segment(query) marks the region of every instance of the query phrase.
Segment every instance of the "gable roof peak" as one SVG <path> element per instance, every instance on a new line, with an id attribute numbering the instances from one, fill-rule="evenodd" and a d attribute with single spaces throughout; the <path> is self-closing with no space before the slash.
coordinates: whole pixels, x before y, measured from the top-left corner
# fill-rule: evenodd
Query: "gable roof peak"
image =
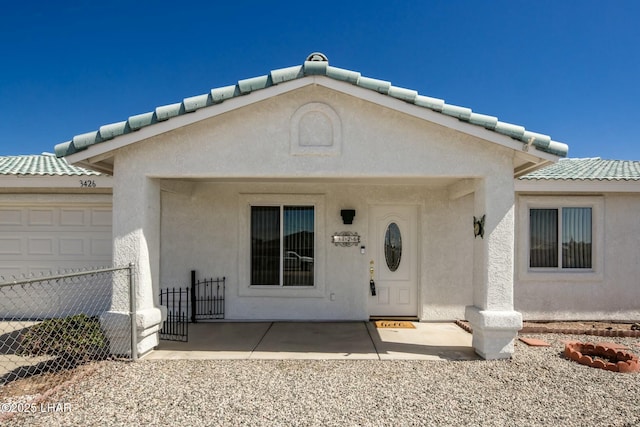
<path id="1" fill-rule="evenodd" d="M 236 84 L 213 89 L 208 93 L 187 98 L 181 102 L 157 107 L 154 111 L 129 117 L 127 120 L 102 126 L 97 130 L 77 135 L 69 141 L 55 145 L 55 152 L 58 157 L 67 156 L 112 139 L 135 132 L 145 127 L 196 111 L 203 108 L 211 108 L 230 99 L 291 81 L 308 77 L 322 76 L 376 92 L 437 113 L 456 118 L 460 121 L 509 137 L 523 144 L 522 149 L 527 152 L 532 145 L 538 151 L 560 157 L 565 157 L 568 152 L 568 145 L 552 140 L 550 136 L 527 130 L 522 126 L 499 121 L 497 117 L 475 113 L 469 108 L 448 104 L 444 100 L 421 95 L 417 91 L 401 87 L 393 86 L 391 82 L 363 76 L 360 72 L 330 66 L 327 56 L 319 52 L 309 54 L 303 64 L 274 70 L 265 75 L 239 80 Z"/>
<path id="2" fill-rule="evenodd" d="M 321 62 L 329 62 L 327 56 L 324 54 L 320 52 L 313 52 L 307 56 L 306 61 Z"/>

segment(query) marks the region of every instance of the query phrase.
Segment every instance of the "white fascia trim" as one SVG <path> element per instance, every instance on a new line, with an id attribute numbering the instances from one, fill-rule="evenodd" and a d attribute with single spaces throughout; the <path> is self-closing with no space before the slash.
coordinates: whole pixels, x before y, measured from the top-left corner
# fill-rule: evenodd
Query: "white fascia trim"
<path id="1" fill-rule="evenodd" d="M 314 83 L 312 78 L 302 78 L 276 85 L 226 100 L 219 104 L 199 109 L 191 113 L 187 113 L 149 126 L 144 127 L 139 130 L 117 137 L 111 140 L 89 146 L 86 150 L 83 150 L 65 157 L 69 164 L 74 164 L 97 157 L 101 160 L 107 158 L 104 154 L 143 140 L 186 126 L 247 106 L 294 90 Z"/>
<path id="2" fill-rule="evenodd" d="M 523 193 L 640 193 L 640 181 L 610 181 L 588 180 L 522 180 L 516 179 L 514 185 L 515 191 Z"/>
<path id="3" fill-rule="evenodd" d="M 557 162 L 561 157 L 535 149 L 527 151 L 524 150 L 525 144 L 512 138 L 480 126 L 462 121 L 454 117 L 403 101 L 394 97 L 322 76 L 316 76 L 317 84 L 403 113 L 488 141 L 535 157 L 553 162 Z"/>
<path id="4" fill-rule="evenodd" d="M 18 175 L 7 178 L 0 178 L 0 185 L 5 188 L 39 188 L 48 189 L 71 188 L 91 190 L 106 188 L 112 189 L 113 185 L 113 179 L 109 176 L 101 176 L 89 175 L 85 176 L 77 175 L 54 176 L 48 175 Z"/>
<path id="5" fill-rule="evenodd" d="M 307 86 L 315 84 L 380 105 L 463 133 L 510 148 L 518 152 L 523 152 L 524 143 L 509 137 L 473 124 L 463 122 L 454 117 L 433 111 L 427 108 L 418 106 L 393 97 L 324 76 L 307 76 L 255 91 L 245 95 L 232 98 L 219 104 L 199 109 L 194 112 L 174 117 L 168 120 L 144 127 L 137 131 L 117 137 L 112 140 L 92 145 L 86 149 L 65 157 L 70 164 L 74 164 L 94 158 L 136 142 L 146 139 L 210 118 Z M 540 151 L 537 148 L 526 153 L 542 159 L 555 162 L 561 157 Z"/>

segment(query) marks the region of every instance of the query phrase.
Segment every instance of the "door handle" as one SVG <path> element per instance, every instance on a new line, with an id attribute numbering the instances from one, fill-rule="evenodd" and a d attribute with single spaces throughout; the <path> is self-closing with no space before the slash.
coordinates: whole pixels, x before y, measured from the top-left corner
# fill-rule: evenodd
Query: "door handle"
<path id="1" fill-rule="evenodd" d="M 370 262 L 370 291 L 372 296 L 376 296 L 376 289 L 374 279 L 374 262 L 372 259 Z"/>

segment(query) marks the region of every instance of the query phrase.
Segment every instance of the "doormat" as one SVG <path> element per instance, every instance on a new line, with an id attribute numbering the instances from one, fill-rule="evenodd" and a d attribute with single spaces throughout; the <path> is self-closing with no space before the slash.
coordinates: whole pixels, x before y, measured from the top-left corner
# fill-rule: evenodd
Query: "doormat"
<path id="1" fill-rule="evenodd" d="M 378 320 L 374 322 L 377 328 L 401 328 L 416 329 L 412 322 L 408 321 L 385 320 Z"/>

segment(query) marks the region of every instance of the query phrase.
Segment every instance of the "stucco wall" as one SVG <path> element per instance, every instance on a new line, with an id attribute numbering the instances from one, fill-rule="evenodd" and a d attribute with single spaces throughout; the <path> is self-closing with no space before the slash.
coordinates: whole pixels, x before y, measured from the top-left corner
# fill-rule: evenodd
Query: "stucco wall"
<path id="1" fill-rule="evenodd" d="M 127 168 L 118 167 L 116 178 L 122 185 L 138 174 L 153 177 L 235 178 L 258 177 L 294 177 L 307 178 L 358 177 L 365 178 L 481 177 L 503 173 L 502 166 L 512 167 L 512 151 L 466 134 L 412 117 L 400 112 L 318 86 L 310 86 L 187 126 L 166 133 L 135 144 L 120 151 L 117 158 L 127 157 Z M 340 122 L 339 129 L 332 129 L 340 132 L 340 150 L 336 152 L 317 150 L 317 154 L 291 151 L 291 120 L 295 113 L 312 101 L 328 105 L 336 114 Z M 310 124 L 306 133 L 326 131 L 323 123 Z"/>
<path id="2" fill-rule="evenodd" d="M 601 195 L 585 196 L 557 195 L 522 195 L 518 197 L 517 255 L 515 293 L 515 308 L 522 312 L 525 319 L 539 320 L 558 319 L 585 320 L 600 320 L 607 319 L 627 321 L 640 321 L 640 252 L 638 241 L 640 234 L 640 222 L 634 212 L 640 211 L 640 194 L 609 193 Z M 539 199 L 562 206 L 577 199 L 584 203 L 593 205 L 594 245 L 593 272 L 566 271 L 557 273 L 530 273 L 526 267 L 528 240 L 526 201 L 535 201 Z"/>
<path id="3" fill-rule="evenodd" d="M 483 263 L 473 262 L 478 247 L 484 258 L 511 260 L 512 244 L 501 245 L 499 238 L 487 252 L 482 241 L 473 237 L 472 217 L 488 212 L 487 239 L 497 227 L 512 224 L 513 189 L 512 185 L 513 151 L 497 144 L 320 86 L 312 85 L 153 137 L 118 150 L 115 157 L 114 212 L 115 260 L 139 262 L 140 299 L 157 303 L 157 289 L 186 283 L 189 270 L 194 268 L 207 275 L 228 276 L 230 289 L 228 319 L 270 318 L 366 319 L 367 257 L 356 248 L 336 248 L 326 243 L 333 232 L 346 230 L 362 232 L 366 246 L 366 217 L 368 204 L 381 203 L 416 204 L 420 209 L 420 317 L 428 321 L 464 317 L 464 306 L 474 304 L 474 294 L 490 309 L 485 288 L 491 279 L 505 282 L 501 285 L 499 307 L 511 306 L 511 284 L 500 275 L 490 278 L 484 273 L 474 282 L 474 269 L 486 270 Z M 326 236 L 318 236 L 325 246 L 325 290 L 319 297 L 296 299 L 295 308 L 289 298 L 238 296 L 238 251 L 239 239 L 238 198 L 240 194 L 288 193 L 324 195 Z M 450 197 L 448 188 L 466 177 L 489 182 L 482 194 Z M 354 225 L 348 228 L 340 223 L 339 209 L 355 208 L 358 212 Z M 325 105 L 312 109 L 313 115 L 299 119 L 300 111 L 311 103 Z M 399 108 L 417 108 L 398 100 Z M 488 198 L 478 204 L 478 197 Z"/>
<path id="4" fill-rule="evenodd" d="M 233 184 L 198 183 L 179 186 L 167 182 L 171 190 L 162 192 L 161 287 L 183 286 L 188 283 L 190 270 L 195 268 L 200 276 L 225 276 L 227 280 L 227 319 L 344 319 L 359 320 L 367 318 L 369 253 L 361 254 L 360 246 L 342 247 L 330 244 L 330 235 L 338 231 L 354 231 L 362 236 L 361 245 L 368 246 L 368 206 L 372 204 L 410 204 L 419 206 L 419 247 L 420 317 L 424 320 L 454 319 L 463 316 L 465 306 L 472 302 L 471 265 L 461 260 L 470 259 L 473 239 L 468 219 L 472 205 L 469 197 L 449 203 L 446 192 L 424 185 L 300 184 L 265 184 L 255 183 Z M 239 259 L 239 245 L 249 245 L 248 241 L 239 241 L 240 229 L 244 226 L 238 199 L 249 193 L 290 195 L 303 194 L 323 195 L 326 209 L 317 218 L 324 218 L 324 235 L 316 235 L 317 250 L 325 255 L 324 276 L 324 291 L 317 297 L 240 296 L 248 284 L 241 281 L 239 271 L 246 260 Z M 346 208 L 356 209 L 356 216 L 353 225 L 343 225 L 339 210 Z"/>

